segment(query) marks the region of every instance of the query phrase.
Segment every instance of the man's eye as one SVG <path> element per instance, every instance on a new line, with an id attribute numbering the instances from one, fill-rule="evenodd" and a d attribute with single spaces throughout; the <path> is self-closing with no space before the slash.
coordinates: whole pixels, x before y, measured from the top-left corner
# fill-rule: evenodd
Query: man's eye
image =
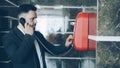
<path id="1" fill-rule="evenodd" d="M 31 19 L 34 20 L 34 18 Z"/>

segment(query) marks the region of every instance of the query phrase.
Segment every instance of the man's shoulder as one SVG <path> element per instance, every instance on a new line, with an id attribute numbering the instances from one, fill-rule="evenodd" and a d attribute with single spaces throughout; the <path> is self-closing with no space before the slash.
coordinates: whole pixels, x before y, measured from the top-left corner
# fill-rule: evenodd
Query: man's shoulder
<path id="1" fill-rule="evenodd" d="M 44 38 L 43 34 L 41 32 L 37 31 L 35 31 L 35 36 L 36 36 L 42 39 L 43 38 Z"/>
<path id="2" fill-rule="evenodd" d="M 13 38 L 14 35 L 15 37 L 15 32 L 14 32 L 16 28 L 12 28 L 14 29 L 9 30 L 9 32 L 5 34 L 4 33 L 3 39 L 8 39 Z"/>
<path id="3" fill-rule="evenodd" d="M 35 35 L 42 35 L 42 33 L 38 31 L 35 31 Z"/>

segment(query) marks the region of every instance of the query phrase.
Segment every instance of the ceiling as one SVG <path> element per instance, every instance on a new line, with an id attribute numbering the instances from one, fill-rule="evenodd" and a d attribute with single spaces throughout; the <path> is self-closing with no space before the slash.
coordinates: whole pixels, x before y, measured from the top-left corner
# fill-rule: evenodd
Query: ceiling
<path id="1" fill-rule="evenodd" d="M 93 6 L 97 6 L 97 0 L 1 0 L 0 3 L 0 16 L 9 16 L 16 17 L 16 10 L 19 5 L 23 4 L 28 3 L 36 5 L 36 4 L 44 6 L 54 6 L 59 5 L 72 7 L 73 6 L 78 6 L 76 7 L 84 6 L 88 7 Z M 83 11 L 80 9 L 68 9 L 69 13 L 71 14 L 71 18 L 74 18 L 78 12 Z"/>
<path id="2" fill-rule="evenodd" d="M 97 4 L 97 0 L 1 0 L 0 5 L 1 6 L 14 6 L 11 4 L 7 2 L 11 2 L 19 6 L 20 5 L 24 3 L 38 4 L 41 5 L 65 5 L 69 6 L 67 5 L 72 6 L 70 5 L 77 6 L 82 6 L 80 5 L 89 6 L 96 6 Z"/>

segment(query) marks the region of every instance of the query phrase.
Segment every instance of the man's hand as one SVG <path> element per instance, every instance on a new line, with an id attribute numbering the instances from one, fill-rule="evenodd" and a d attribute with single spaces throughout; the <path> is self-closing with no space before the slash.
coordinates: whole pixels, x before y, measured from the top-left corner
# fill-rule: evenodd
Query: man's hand
<path id="1" fill-rule="evenodd" d="M 34 27 L 31 25 L 27 23 L 25 23 L 25 34 L 33 35 L 34 31 Z"/>
<path id="2" fill-rule="evenodd" d="M 73 40 L 73 36 L 71 35 L 69 35 L 66 40 L 65 45 L 67 47 L 71 46 L 69 45 L 72 44 Z"/>

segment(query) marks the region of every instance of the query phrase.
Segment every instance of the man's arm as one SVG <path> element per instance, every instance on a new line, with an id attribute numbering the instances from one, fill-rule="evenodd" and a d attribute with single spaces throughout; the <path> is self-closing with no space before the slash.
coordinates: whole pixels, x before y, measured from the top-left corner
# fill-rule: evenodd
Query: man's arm
<path id="1" fill-rule="evenodd" d="M 62 44 L 58 46 L 55 46 L 47 41 L 41 33 L 37 32 L 36 31 L 36 35 L 40 44 L 43 43 L 42 44 L 41 46 L 43 46 L 46 51 L 53 55 L 58 55 L 65 52 L 71 48 L 72 46 L 69 45 L 73 42 L 70 43 L 70 41 L 68 42 L 65 43 L 67 44 Z M 68 41 L 70 39 L 65 40 Z M 41 42 L 41 43 L 40 43 L 40 42 Z"/>

